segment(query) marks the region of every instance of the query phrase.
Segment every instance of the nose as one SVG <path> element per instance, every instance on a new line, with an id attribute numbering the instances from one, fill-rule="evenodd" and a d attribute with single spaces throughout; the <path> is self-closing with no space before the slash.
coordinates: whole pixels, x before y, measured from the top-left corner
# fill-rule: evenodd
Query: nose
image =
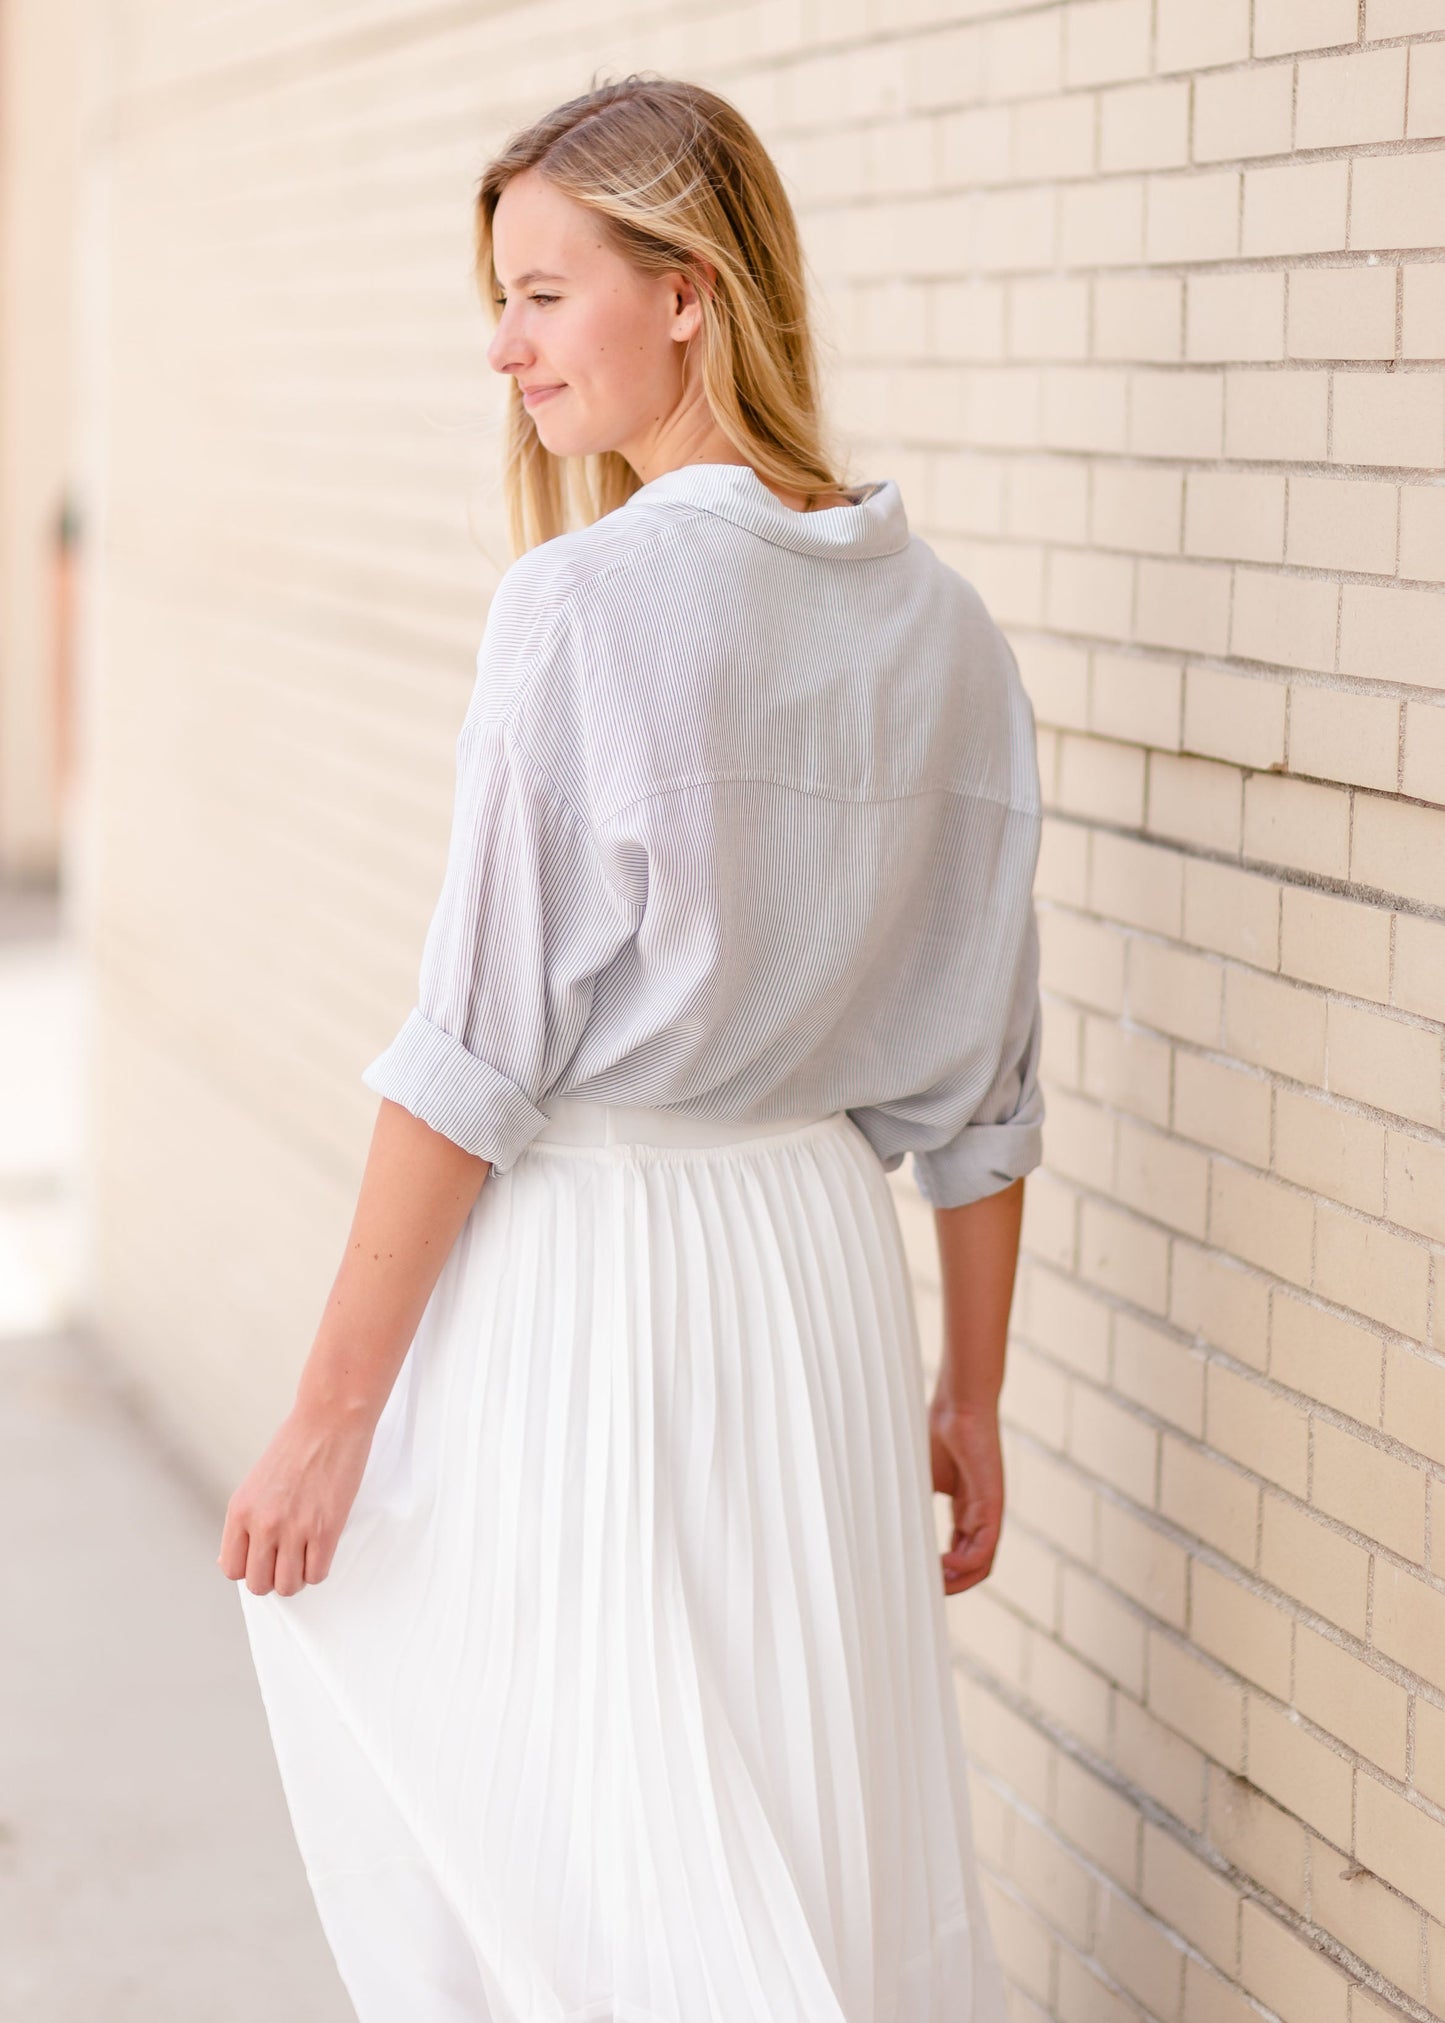
<path id="1" fill-rule="evenodd" d="M 493 370 L 502 373 L 516 373 L 530 366 L 534 355 L 533 350 L 520 335 L 520 323 L 512 314 L 512 304 L 510 300 L 503 308 L 493 337 L 486 351 L 487 362 Z"/>

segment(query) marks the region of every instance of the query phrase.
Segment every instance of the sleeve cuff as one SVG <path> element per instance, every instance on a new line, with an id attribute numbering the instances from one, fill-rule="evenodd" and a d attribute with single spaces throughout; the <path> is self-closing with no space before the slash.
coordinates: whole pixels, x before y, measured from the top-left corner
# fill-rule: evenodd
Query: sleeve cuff
<path id="1" fill-rule="evenodd" d="M 361 1081 L 377 1094 L 395 1102 L 470 1153 L 490 1161 L 494 1171 L 505 1172 L 549 1119 L 517 1086 L 414 1008 L 389 1046 L 362 1070 Z"/>
<path id="2" fill-rule="evenodd" d="M 920 1192 L 934 1208 L 962 1206 L 1002 1190 L 1043 1163 L 1042 1123 L 970 1124 L 948 1144 L 931 1152 L 915 1151 L 913 1157 L 914 1176 Z"/>

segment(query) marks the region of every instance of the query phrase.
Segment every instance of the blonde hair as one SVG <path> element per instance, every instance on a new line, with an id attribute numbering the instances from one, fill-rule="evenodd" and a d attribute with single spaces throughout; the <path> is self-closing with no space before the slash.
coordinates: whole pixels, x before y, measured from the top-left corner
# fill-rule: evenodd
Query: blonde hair
<path id="1" fill-rule="evenodd" d="M 598 217 L 609 242 L 642 274 L 682 271 L 697 288 L 701 309 L 699 341 L 702 389 L 717 425 L 766 484 L 811 495 L 846 490 L 845 475 L 824 436 L 817 401 L 817 365 L 797 222 L 777 169 L 752 127 L 733 105 L 703 86 L 634 72 L 564 103 L 513 136 L 482 172 L 476 200 L 476 279 L 494 324 L 500 319 L 492 239 L 494 214 L 502 191 L 519 172 L 529 168 Z M 620 451 L 560 459 L 543 446 L 514 377 L 508 398 L 502 473 L 512 545 L 516 554 L 577 524 L 588 524 L 622 504 L 641 482 Z"/>

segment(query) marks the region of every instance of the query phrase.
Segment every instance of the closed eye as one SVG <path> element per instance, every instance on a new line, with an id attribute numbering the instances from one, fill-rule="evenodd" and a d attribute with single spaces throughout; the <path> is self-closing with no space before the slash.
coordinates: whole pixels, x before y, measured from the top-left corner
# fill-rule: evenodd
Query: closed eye
<path id="1" fill-rule="evenodd" d="M 551 303 L 559 299 L 556 295 L 537 292 L 527 298 L 539 303 Z M 507 298 L 502 294 L 496 294 L 493 299 L 500 306 L 505 306 Z"/>

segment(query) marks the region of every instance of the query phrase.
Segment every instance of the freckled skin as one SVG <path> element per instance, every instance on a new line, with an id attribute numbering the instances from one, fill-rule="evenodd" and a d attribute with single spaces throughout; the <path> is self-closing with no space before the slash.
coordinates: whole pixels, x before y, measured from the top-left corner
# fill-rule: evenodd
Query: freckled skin
<path id="1" fill-rule="evenodd" d="M 678 269 L 661 275 L 641 275 L 599 237 L 587 209 L 554 188 L 534 169 L 516 175 L 501 193 L 493 221 L 493 254 L 501 312 L 486 358 L 495 371 L 515 377 L 521 386 L 563 388 L 528 411 L 542 445 L 560 457 L 620 452 L 644 483 L 670 469 L 694 462 L 745 463 L 717 425 L 702 390 L 700 362 L 687 348 L 701 328 L 701 306 L 692 281 Z M 802 494 L 777 493 L 783 503 L 801 511 L 807 504 Z M 842 495 L 828 494 L 818 505 L 847 504 Z M 535 271 L 537 278 L 512 286 L 512 279 Z"/>

